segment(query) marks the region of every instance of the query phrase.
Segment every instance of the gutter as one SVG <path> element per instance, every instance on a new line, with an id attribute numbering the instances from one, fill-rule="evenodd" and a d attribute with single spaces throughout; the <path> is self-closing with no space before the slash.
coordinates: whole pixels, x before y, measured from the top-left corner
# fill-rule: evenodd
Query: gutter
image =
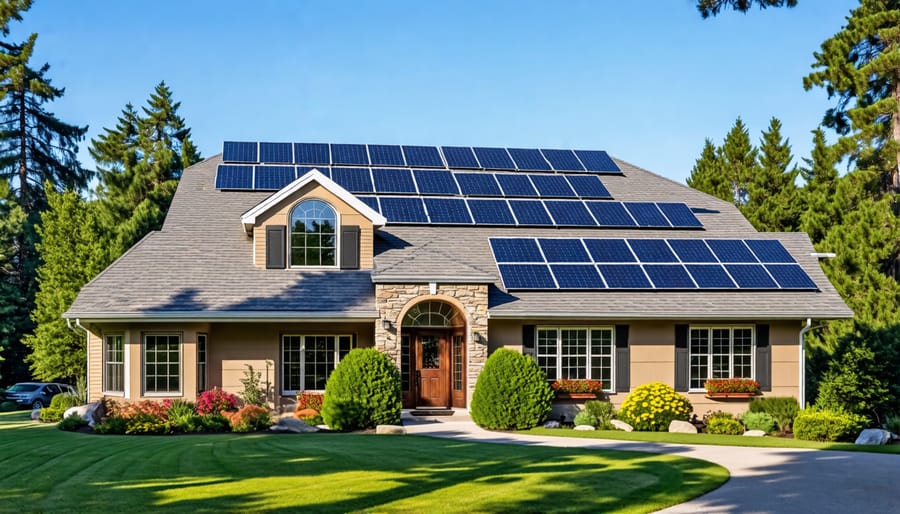
<path id="1" fill-rule="evenodd" d="M 503 311 L 489 310 L 490 319 L 519 319 L 526 318 L 549 319 L 619 320 L 630 319 L 675 320 L 709 320 L 732 321 L 738 319 L 783 320 L 793 320 L 802 319 L 804 315 L 787 313 L 776 314 L 768 313 L 757 313 L 745 311 L 725 312 L 709 315 L 700 315 L 681 312 L 664 312 L 648 311 L 620 312 L 597 314 L 589 314 L 582 312 L 513 311 Z M 838 319 L 852 319 L 852 314 L 839 314 L 833 313 L 815 313 L 811 315 L 817 318 Z"/>
<path id="2" fill-rule="evenodd" d="M 172 312 L 118 313 L 114 312 L 78 313 L 66 313 L 62 315 L 67 319 L 87 317 L 94 323 L 113 322 L 265 322 L 281 321 L 314 322 L 345 322 L 349 320 L 360 321 L 374 321 L 380 318 L 377 311 L 367 311 L 352 313 L 336 311 L 305 312 L 291 311 L 280 312 L 276 311 L 212 312 L 208 311 L 178 311 Z"/>
<path id="3" fill-rule="evenodd" d="M 799 396 L 800 394 L 799 403 L 801 409 L 805 409 L 806 380 L 805 367 L 805 334 L 812 329 L 812 325 L 811 318 L 807 318 L 805 326 L 801 330 L 799 334 Z"/>
<path id="4" fill-rule="evenodd" d="M 75 317 L 75 326 L 83 330 L 86 337 L 85 350 L 86 348 L 86 357 L 85 394 L 85 400 L 90 401 L 90 384 L 89 380 L 90 360 L 90 347 L 89 343 L 90 337 L 90 331 L 80 323 L 80 319 Z M 71 318 L 66 318 L 68 328 L 77 333 L 80 332 L 73 327 Z"/>

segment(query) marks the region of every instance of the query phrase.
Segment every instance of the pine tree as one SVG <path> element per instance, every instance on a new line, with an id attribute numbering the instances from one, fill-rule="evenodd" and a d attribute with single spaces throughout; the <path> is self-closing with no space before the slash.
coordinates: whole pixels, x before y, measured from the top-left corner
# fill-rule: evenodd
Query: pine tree
<path id="1" fill-rule="evenodd" d="M 733 202 L 733 190 L 730 182 L 722 171 L 717 148 L 709 138 L 706 138 L 700 158 L 696 162 L 687 181 L 688 186 L 729 202 Z"/>
<path id="2" fill-rule="evenodd" d="M 824 239 L 830 227 L 841 223 L 842 216 L 845 211 L 841 206 L 843 197 L 837 196 L 838 176 L 834 151 L 826 142 L 824 132 L 820 129 L 815 129 L 813 141 L 814 145 L 810 158 L 804 158 L 807 167 L 801 169 L 801 173 L 807 184 L 801 193 L 804 198 L 804 210 L 800 218 L 800 230 L 809 234 L 813 243 L 818 243 Z"/>
<path id="3" fill-rule="evenodd" d="M 703 18 L 718 15 L 721 10 L 729 8 L 741 12 L 747 12 L 753 5 L 757 5 L 760 9 L 764 9 L 768 7 L 795 7 L 797 4 L 797 0 L 697 0 L 697 7 Z"/>
<path id="4" fill-rule="evenodd" d="M 3 361 L 4 372 L 0 380 L 5 383 L 27 377 L 26 371 L 21 364 L 24 360 L 24 348 L 20 342 L 20 336 L 26 329 L 28 318 L 28 310 L 21 292 L 18 262 L 20 238 L 26 221 L 26 215 L 18 204 L 5 179 L 0 179 L 0 361 Z"/>
<path id="5" fill-rule="evenodd" d="M 747 202 L 741 210 L 758 231 L 794 231 L 798 226 L 801 208 L 797 201 L 797 191 L 795 180 L 799 172 L 796 168 L 789 168 L 793 158 L 789 141 L 781 137 L 781 121 L 773 117 L 767 130 L 763 132 L 760 148 L 758 170 L 751 176 L 748 186 Z"/>
<path id="6" fill-rule="evenodd" d="M 739 206 L 745 205 L 749 200 L 748 196 L 749 184 L 758 171 L 756 160 L 758 151 L 751 143 L 748 130 L 739 116 L 735 124 L 726 136 L 723 144 L 719 149 L 718 156 L 722 171 L 730 184 L 732 195 L 732 201 Z"/>

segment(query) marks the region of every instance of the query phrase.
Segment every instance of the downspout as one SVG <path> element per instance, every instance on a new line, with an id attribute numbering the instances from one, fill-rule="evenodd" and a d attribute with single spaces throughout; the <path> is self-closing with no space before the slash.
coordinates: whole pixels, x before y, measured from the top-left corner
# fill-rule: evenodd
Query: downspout
<path id="1" fill-rule="evenodd" d="M 799 388 L 800 393 L 799 404 L 801 409 L 805 409 L 806 380 L 805 365 L 805 334 L 812 329 L 811 318 L 807 318 L 805 326 L 801 330 L 799 334 L 799 379 L 800 377 Z"/>
<path id="2" fill-rule="evenodd" d="M 75 318 L 75 326 L 83 330 L 86 336 L 86 364 L 85 387 L 85 394 L 86 398 L 83 400 L 90 401 L 89 384 L 90 343 L 90 331 L 80 323 L 80 318 Z M 79 332 L 72 325 L 72 321 L 70 318 L 66 318 L 68 328 L 76 332 Z"/>

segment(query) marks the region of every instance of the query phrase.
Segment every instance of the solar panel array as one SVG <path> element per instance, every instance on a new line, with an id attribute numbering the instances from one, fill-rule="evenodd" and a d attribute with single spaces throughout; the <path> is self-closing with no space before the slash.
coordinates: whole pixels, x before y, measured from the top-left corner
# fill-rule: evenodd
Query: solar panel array
<path id="1" fill-rule="evenodd" d="M 709 290 L 814 290 L 818 287 L 778 240 L 663 239 L 521 238 L 490 238 L 490 244 L 505 288 L 533 290 L 548 289 L 635 289 L 680 290 L 700 289 Z"/>

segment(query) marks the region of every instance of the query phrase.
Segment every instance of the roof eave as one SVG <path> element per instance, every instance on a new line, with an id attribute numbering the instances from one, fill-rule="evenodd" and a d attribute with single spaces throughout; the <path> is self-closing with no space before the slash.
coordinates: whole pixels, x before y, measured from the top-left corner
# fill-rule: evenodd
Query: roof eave
<path id="1" fill-rule="evenodd" d="M 496 282 L 496 277 L 489 275 L 436 275 L 432 276 L 397 274 L 381 274 L 372 276 L 372 283 L 424 283 L 465 284 L 491 284 Z"/>
<path id="2" fill-rule="evenodd" d="M 490 319 L 518 319 L 525 318 L 558 319 L 601 320 L 623 320 L 627 319 L 656 320 L 721 321 L 741 319 L 778 320 L 804 320 L 808 318 L 820 320 L 839 319 L 853 319 L 853 312 L 820 312 L 775 314 L 761 312 L 739 311 L 725 311 L 713 313 L 693 314 L 686 314 L 682 312 L 631 312 L 625 311 L 601 313 L 567 312 L 523 311 L 506 310 L 502 311 L 489 310 L 488 314 Z"/>
<path id="3" fill-rule="evenodd" d="M 62 318 L 79 320 L 93 323 L 114 322 L 147 322 L 151 323 L 180 322 L 261 322 L 283 321 L 322 322 L 322 323 L 356 321 L 374 321 L 378 319 L 377 311 L 344 312 L 340 311 L 186 311 L 162 312 L 101 312 L 81 313 L 69 311 L 63 314 Z"/>

